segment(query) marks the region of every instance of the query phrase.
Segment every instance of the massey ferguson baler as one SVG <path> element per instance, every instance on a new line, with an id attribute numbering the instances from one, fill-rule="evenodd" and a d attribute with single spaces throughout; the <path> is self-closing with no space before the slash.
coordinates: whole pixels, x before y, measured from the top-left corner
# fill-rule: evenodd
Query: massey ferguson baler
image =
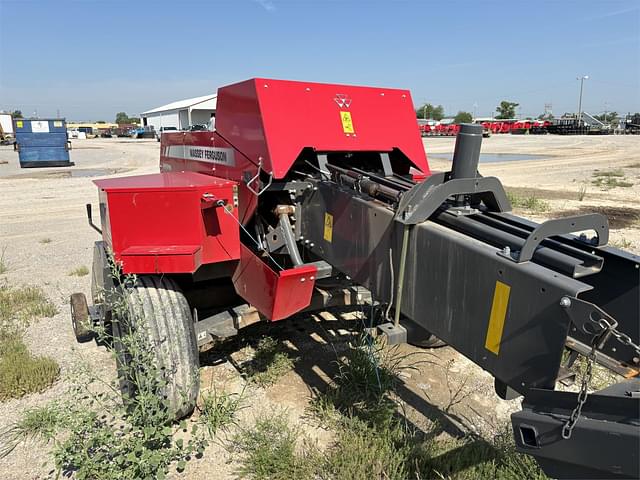
<path id="1" fill-rule="evenodd" d="M 129 309 L 138 315 L 137 323 L 126 327 L 146 331 L 167 381 L 165 390 L 176 418 L 193 410 L 198 390 L 198 350 L 258 321 L 276 322 L 306 310 L 369 302 L 386 312 L 377 328 L 392 343 L 409 342 L 426 348 L 444 342 L 495 376 L 496 394 L 505 399 L 523 396 L 522 410 L 511 417 L 517 449 L 534 456 L 550 476 L 565 478 L 637 478 L 639 474 L 640 404 L 638 374 L 640 367 L 640 257 L 606 246 L 609 232 L 607 218 L 597 214 L 567 217 L 538 224 L 510 214 L 511 206 L 500 180 L 477 173 L 483 127 L 464 124 L 458 134 L 451 172 L 431 173 L 416 123 L 412 99 L 407 90 L 254 79 L 219 89 L 215 131 L 165 133 L 161 139 L 160 173 L 98 181 L 102 240 L 95 243 L 91 307 L 79 293 L 72 297 L 74 327 L 80 341 L 88 338 L 84 320 L 112 326 L 116 339 L 124 330 L 112 303 L 113 293 L 128 288 Z M 555 390 L 557 381 L 580 355 L 587 357 L 587 365 L 598 363 L 625 377 L 619 384 L 588 394 L 588 374 L 577 393 Z M 137 277 L 135 285 L 122 286 L 120 279 L 130 273 Z M 120 343 L 119 362 L 124 365 L 130 358 Z M 113 259 L 122 273 L 113 277 Z"/>

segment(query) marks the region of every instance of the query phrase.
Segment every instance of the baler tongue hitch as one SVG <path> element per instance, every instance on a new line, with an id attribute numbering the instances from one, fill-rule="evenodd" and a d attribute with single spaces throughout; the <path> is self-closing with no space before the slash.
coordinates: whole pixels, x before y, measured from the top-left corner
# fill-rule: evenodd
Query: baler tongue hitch
<path id="1" fill-rule="evenodd" d="M 433 174 L 420 183 L 407 182 L 407 176 L 377 172 L 333 159 L 324 165 L 331 174 L 330 180 L 318 179 L 314 191 L 301 201 L 302 235 L 316 246 L 307 249 L 370 290 L 373 298 L 384 304 L 394 304 L 396 314 L 378 328 L 393 343 L 411 340 L 417 330 L 433 334 L 496 376 L 496 392 L 504 398 L 524 395 L 526 410 L 512 417 L 518 448 L 537 457 L 549 473 L 563 478 L 578 468 L 583 476 L 592 468 L 596 475 L 612 474 L 606 462 L 613 462 L 621 449 L 638 448 L 638 401 L 613 389 L 590 395 L 553 391 L 556 381 L 563 371 L 560 360 L 566 347 L 576 354 L 569 357 L 568 368 L 579 354 L 625 376 L 638 376 L 640 352 L 631 343 L 637 344 L 640 297 L 639 258 L 607 247 L 609 230 L 607 219 L 598 213 L 550 220 L 539 225 L 508 213 L 511 206 L 499 179 L 481 176 L 477 171 L 482 128 L 464 125 L 457 139 L 452 171 Z M 612 430 L 617 434 L 609 440 L 616 444 L 596 461 L 586 461 L 581 453 L 599 433 Z M 572 440 L 565 440 L 571 414 L 573 407 L 605 409 L 599 419 L 571 422 Z M 605 331 L 603 319 L 635 339 L 635 343 L 615 340 L 620 337 Z M 557 394 L 567 406 L 556 415 L 551 407 Z M 332 235 L 323 227 L 327 214 L 332 218 Z M 630 460 L 621 471 L 639 473 Z M 608 402 L 615 403 L 618 413 L 610 413 Z M 625 388 L 640 390 L 637 380 Z M 570 447 L 558 442 L 572 442 Z"/>
<path id="2" fill-rule="evenodd" d="M 303 311 L 368 302 L 380 311 L 378 329 L 392 344 L 405 341 L 427 348 L 444 342 L 494 376 L 496 393 L 504 399 L 523 396 L 523 410 L 511 416 L 517 449 L 534 456 L 547 474 L 556 478 L 638 478 L 640 474 L 640 381 L 640 257 L 607 246 L 609 231 L 607 219 L 599 213 L 556 219 L 538 224 L 511 214 L 511 204 L 499 179 L 478 173 L 482 126 L 461 125 L 450 172 L 430 173 L 409 91 L 256 79 L 219 89 L 215 131 L 162 134 L 161 173 L 153 175 L 99 180 L 102 242 L 95 243 L 92 307 L 74 297 L 74 317 L 108 323 L 112 317 L 111 292 L 121 287 L 112 281 L 108 250 L 126 274 L 136 274 L 135 296 L 145 300 L 144 319 L 151 331 L 174 331 L 157 353 L 160 364 L 173 366 L 165 392 L 179 417 L 194 408 L 198 385 L 181 388 L 179 378 L 197 378 L 197 349 L 236 334 L 238 330 L 258 321 L 278 321 Z M 591 394 L 588 382 L 595 362 L 629 379 Z M 579 356 L 587 357 L 587 372 L 577 392 L 554 390 Z M 295 121 L 283 114 L 282 105 L 297 105 Z"/>

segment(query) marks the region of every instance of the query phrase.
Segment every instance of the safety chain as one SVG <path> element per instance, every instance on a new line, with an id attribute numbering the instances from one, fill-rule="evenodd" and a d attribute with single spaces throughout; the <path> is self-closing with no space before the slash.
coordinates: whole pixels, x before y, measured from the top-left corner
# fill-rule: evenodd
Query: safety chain
<path id="1" fill-rule="evenodd" d="M 603 317 L 598 320 L 593 322 L 598 324 L 603 331 L 593 338 L 591 351 L 587 358 L 587 364 L 585 373 L 582 378 L 577 404 L 570 416 L 563 426 L 562 431 L 562 438 L 569 439 L 580 415 L 588 396 L 588 386 L 592 378 L 592 371 L 596 356 L 596 349 L 601 348 L 610 336 L 614 336 L 621 344 L 633 348 L 638 356 L 640 356 L 640 347 L 626 334 L 621 332 L 616 329 L 617 323 L 612 324 Z"/>
<path id="2" fill-rule="evenodd" d="M 622 345 L 628 346 L 634 349 L 637 355 L 640 356 L 640 346 L 634 343 L 632 339 L 626 334 L 618 331 L 613 324 L 610 324 L 606 319 L 602 318 L 597 322 L 601 328 L 609 334 L 613 335 Z"/>
<path id="3" fill-rule="evenodd" d="M 577 422 L 583 407 L 587 400 L 589 383 L 591 382 L 593 365 L 595 361 L 596 341 L 594 340 L 591 351 L 587 358 L 586 370 L 582 378 L 580 390 L 578 394 L 578 400 L 576 405 L 569 418 L 562 427 L 562 438 L 567 440 L 571 438 L 572 432 Z"/>

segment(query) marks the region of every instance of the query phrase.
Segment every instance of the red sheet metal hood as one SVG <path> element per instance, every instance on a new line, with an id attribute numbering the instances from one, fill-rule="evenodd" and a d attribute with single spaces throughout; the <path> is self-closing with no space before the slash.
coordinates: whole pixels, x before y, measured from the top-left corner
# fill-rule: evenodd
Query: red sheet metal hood
<path id="1" fill-rule="evenodd" d="M 430 173 L 424 149 L 418 128 L 412 99 L 409 90 L 277 80 L 256 78 L 220 88 L 218 92 L 216 118 L 216 131 L 251 161 L 257 165 L 262 158 L 263 169 L 272 173 L 277 180 L 285 176 L 304 147 L 310 147 L 320 152 L 347 151 L 365 151 L 388 152 L 395 148 L 403 152 L 417 168 L 426 174 Z"/>

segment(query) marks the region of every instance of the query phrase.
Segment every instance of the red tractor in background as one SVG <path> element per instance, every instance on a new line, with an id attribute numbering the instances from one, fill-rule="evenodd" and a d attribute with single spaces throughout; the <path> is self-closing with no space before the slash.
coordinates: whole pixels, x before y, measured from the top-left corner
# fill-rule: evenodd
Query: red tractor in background
<path id="1" fill-rule="evenodd" d="M 252 323 L 281 321 L 302 311 L 368 302 L 385 312 L 376 328 L 391 344 L 407 342 L 427 348 L 443 341 L 495 376 L 496 393 L 502 398 L 523 397 L 523 410 L 511 416 L 517 448 L 534 456 L 549 475 L 564 478 L 637 478 L 640 447 L 638 379 L 640 312 L 640 257 L 607 246 L 609 224 L 603 215 L 593 214 L 556 219 L 540 224 L 512 215 L 509 200 L 498 178 L 481 176 L 477 171 L 483 128 L 479 125 L 453 125 L 444 130 L 458 137 L 451 171 L 431 172 L 416 123 L 411 94 L 406 90 L 286 81 L 257 78 L 218 89 L 216 131 L 168 132 L 162 136 L 158 174 L 97 180 L 102 240 L 95 242 L 91 306 L 80 293 L 72 297 L 72 319 L 78 340 L 91 338 L 86 321 L 113 328 L 114 338 L 122 334 L 110 294 L 124 288 L 109 259 L 113 258 L 122 275 L 136 274 L 130 308 L 139 312 L 140 324 L 126 326 L 146 332 L 166 379 L 164 390 L 176 419 L 191 413 L 198 393 L 198 350 L 233 336 Z M 589 395 L 554 390 L 562 367 L 570 366 L 580 354 L 630 378 L 619 384 Z M 121 364 L 129 361 L 125 350 L 117 359 Z"/>

